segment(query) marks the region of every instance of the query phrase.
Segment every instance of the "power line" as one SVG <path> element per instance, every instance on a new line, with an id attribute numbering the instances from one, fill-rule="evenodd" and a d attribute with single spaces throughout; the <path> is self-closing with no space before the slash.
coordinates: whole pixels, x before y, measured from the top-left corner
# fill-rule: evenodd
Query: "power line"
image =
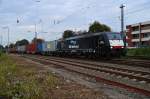
<path id="1" fill-rule="evenodd" d="M 95 7 L 95 6 L 97 3 L 94 2 L 94 5 L 93 4 L 91 5 L 91 3 L 84 7 L 81 8 L 75 11 L 71 14 L 65 17 L 64 19 L 61 19 L 61 20 L 55 20 L 52 22 L 53 24 L 52 25 L 56 25 L 65 22 L 65 20 L 68 20 L 68 18 L 70 18 L 72 16 L 75 15 L 79 10 L 81 14 L 81 10 L 83 13 L 82 14 L 85 13 L 89 9 Z M 105 7 L 108 8 L 112 6 L 112 4 L 116 4 L 116 3 L 119 3 L 116 0 L 113 0 L 112 2 L 106 4 L 108 4 L 102 7 Z M 92 3 L 93 3 L 93 0 Z M 83 11 L 84 11 L 84 12 Z M 115 18 L 116 18 L 116 17 Z"/>
<path id="2" fill-rule="evenodd" d="M 65 17 L 64 19 L 61 20 L 58 20 L 59 21 L 55 20 L 55 22 L 54 22 L 55 24 L 59 24 L 65 22 L 66 20 L 68 20 L 68 17 L 70 20 L 71 16 L 72 16 L 77 13 L 76 12 L 80 11 L 81 14 L 81 11 L 84 11 L 84 13 L 89 9 L 95 7 L 95 5 L 93 5 L 91 6 L 91 4 L 86 6 L 75 11 L 73 13 Z M 140 11 L 147 10 L 146 8 L 149 8 L 147 5 L 146 7 L 138 9 L 132 11 L 132 10 L 126 13 L 127 16 L 129 15 L 137 12 L 140 12 Z M 116 0 L 115 1 L 113 1 L 113 3 L 111 3 L 111 6 L 112 6 L 112 4 L 115 4 L 115 2 L 117 3 Z M 128 2 L 128 0 L 123 1 L 123 4 Z M 105 6 L 105 7 L 109 7 L 110 5 L 109 4 Z M 113 17 L 113 18 L 117 18 L 117 16 L 116 17 Z M 104 7 L 104 6 L 103 6 Z M 83 13 L 82 13 L 83 14 Z M 111 18 L 112 18 L 112 17 Z"/>
<path id="3" fill-rule="evenodd" d="M 128 0 L 121 0 L 121 4 L 126 4 Z"/>
<path id="4" fill-rule="evenodd" d="M 58 24 L 63 22 L 69 18 L 70 17 L 74 15 L 75 14 L 77 13 L 75 12 L 81 11 L 79 12 L 84 11 L 85 12 L 89 9 L 96 6 L 95 5 L 95 4 L 91 6 L 91 4 L 89 4 L 86 6 L 87 7 L 81 8 L 78 10 L 69 15 L 63 19 L 61 20 L 56 21 L 58 20 L 54 20 L 54 24 Z M 109 7 L 113 5 L 111 4 L 116 4 L 117 3 L 116 0 L 114 0 L 114 1 L 105 6 L 102 7 Z M 83 14 L 83 13 L 82 12 L 82 14 Z"/>
<path id="5" fill-rule="evenodd" d="M 146 7 L 139 9 L 134 10 L 126 13 L 126 15 L 132 14 L 138 12 L 145 10 L 149 10 L 145 8 L 150 8 L 150 6 L 146 6 Z"/>
<path id="6" fill-rule="evenodd" d="M 144 3 L 133 5 L 130 6 L 135 6 L 134 8 L 127 9 L 127 10 L 131 10 L 131 12 L 136 6 L 137 8 L 143 7 L 143 4 L 145 8 L 145 6 L 149 6 L 149 4 L 150 2 L 146 2 Z"/>

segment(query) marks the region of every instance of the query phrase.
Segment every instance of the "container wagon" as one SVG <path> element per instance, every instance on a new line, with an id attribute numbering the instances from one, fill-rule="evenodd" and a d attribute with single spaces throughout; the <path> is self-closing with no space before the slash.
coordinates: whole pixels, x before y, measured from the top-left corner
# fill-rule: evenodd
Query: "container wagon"
<path id="1" fill-rule="evenodd" d="M 43 49 L 42 53 L 45 55 L 56 55 L 57 49 L 57 40 L 53 40 L 55 41 L 48 41 L 43 43 L 42 45 Z"/>
<path id="2" fill-rule="evenodd" d="M 16 47 L 11 47 L 13 48 L 9 48 L 8 51 L 11 53 L 17 53 L 17 51 Z"/>
<path id="3" fill-rule="evenodd" d="M 26 45 L 21 45 L 23 46 L 17 46 L 17 52 L 20 53 L 26 53 Z"/>
<path id="4" fill-rule="evenodd" d="M 26 52 L 29 54 L 36 54 L 37 50 L 37 44 L 33 43 L 30 43 L 32 44 L 28 44 L 26 47 L 28 48 L 26 48 Z"/>
<path id="5" fill-rule="evenodd" d="M 37 52 L 35 53 L 39 54 L 42 54 L 43 50 L 43 46 L 42 46 L 44 42 L 40 42 L 42 43 L 37 43 Z"/>

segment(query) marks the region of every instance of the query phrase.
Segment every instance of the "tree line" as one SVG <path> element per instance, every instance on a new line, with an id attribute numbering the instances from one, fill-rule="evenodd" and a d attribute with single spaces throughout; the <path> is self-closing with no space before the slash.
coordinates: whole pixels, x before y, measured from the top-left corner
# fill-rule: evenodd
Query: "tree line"
<path id="1" fill-rule="evenodd" d="M 91 33 L 104 32 L 111 32 L 111 28 L 107 25 L 99 23 L 101 22 L 96 21 L 94 22 L 89 26 L 89 30 L 87 31 L 81 31 L 75 32 L 71 30 L 68 30 L 64 31 L 62 38 L 64 39 L 70 37 L 78 35 L 87 33 Z"/>

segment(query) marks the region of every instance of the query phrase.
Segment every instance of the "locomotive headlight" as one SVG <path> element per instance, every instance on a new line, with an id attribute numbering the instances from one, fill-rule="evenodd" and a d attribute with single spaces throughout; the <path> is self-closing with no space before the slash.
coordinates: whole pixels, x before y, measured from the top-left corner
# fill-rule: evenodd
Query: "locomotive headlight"
<path id="1" fill-rule="evenodd" d="M 111 45 L 111 50 L 113 48 Z"/>
<path id="2" fill-rule="evenodd" d="M 97 51 L 94 50 L 93 52 L 95 53 Z"/>

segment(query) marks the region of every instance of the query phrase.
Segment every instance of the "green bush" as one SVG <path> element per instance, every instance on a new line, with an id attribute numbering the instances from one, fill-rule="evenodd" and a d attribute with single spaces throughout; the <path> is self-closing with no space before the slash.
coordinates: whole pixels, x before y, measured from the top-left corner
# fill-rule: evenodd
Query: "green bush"
<path id="1" fill-rule="evenodd" d="M 32 69 L 26 68 L 21 67 L 16 65 L 7 55 L 3 54 L 0 57 L 0 96 L 9 98 L 18 99 L 42 99 L 45 95 L 47 93 L 43 93 L 48 89 L 50 90 L 56 86 L 58 81 L 57 80 L 51 73 L 42 73 L 42 74 Z"/>
<path id="2" fill-rule="evenodd" d="M 0 53 L 0 58 L 2 56 L 3 52 L 1 50 Z"/>
<path id="3" fill-rule="evenodd" d="M 135 49 L 128 49 L 127 55 L 130 56 L 141 56 L 150 57 L 150 48 L 137 48 Z"/>

